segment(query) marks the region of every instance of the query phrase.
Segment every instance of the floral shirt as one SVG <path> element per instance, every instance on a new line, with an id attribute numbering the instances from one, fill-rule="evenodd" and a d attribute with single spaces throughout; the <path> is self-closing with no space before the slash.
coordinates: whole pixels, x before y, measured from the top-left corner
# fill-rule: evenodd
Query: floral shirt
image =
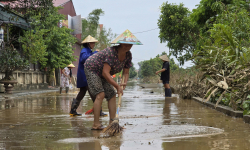
<path id="1" fill-rule="evenodd" d="M 64 87 L 62 88 L 66 87 L 69 87 L 69 78 L 67 77 L 70 73 L 70 71 L 67 66 L 66 68 L 65 66 L 64 71 L 67 76 L 65 76 L 62 72 L 61 77 L 61 82 L 60 87 Z"/>
<path id="2" fill-rule="evenodd" d="M 109 47 L 89 57 L 84 64 L 86 68 L 87 68 L 91 71 L 95 72 L 97 75 L 101 77 L 104 63 L 108 63 L 111 68 L 110 73 L 112 75 L 120 72 L 124 68 L 128 68 L 132 67 L 132 55 L 130 51 L 129 50 L 126 54 L 126 57 L 124 61 L 120 62 L 118 58 L 118 53 L 117 46 L 113 46 L 115 47 Z"/>
<path id="3" fill-rule="evenodd" d="M 67 76 L 69 76 L 70 72 L 70 69 L 67 67 L 65 67 L 64 70 L 65 74 L 67 75 L 66 77 L 62 72 L 61 76 L 64 78 L 69 78 Z"/>

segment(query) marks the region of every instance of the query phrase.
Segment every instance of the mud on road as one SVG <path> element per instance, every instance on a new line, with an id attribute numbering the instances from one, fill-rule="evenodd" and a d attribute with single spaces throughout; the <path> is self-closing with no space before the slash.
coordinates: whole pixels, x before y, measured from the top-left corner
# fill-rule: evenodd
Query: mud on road
<path id="1" fill-rule="evenodd" d="M 184 100 L 180 99 L 166 100 L 163 96 L 163 89 L 159 88 L 141 88 L 134 83 L 130 83 L 124 92 L 122 99 L 120 114 L 120 125 L 126 128 L 123 133 L 115 137 L 101 139 L 95 138 L 100 135 L 100 131 L 92 131 L 93 115 L 85 115 L 77 117 L 70 117 L 69 113 L 71 101 L 76 95 L 78 91 L 72 91 L 68 94 L 55 92 L 21 97 L 10 99 L 0 101 L 0 150 L 18 150 L 22 149 L 35 150 L 45 149 L 52 150 L 70 150 L 74 149 L 85 150 L 111 150 L 115 149 L 126 150 L 170 150 L 219 150 L 224 149 L 241 150 L 245 150 L 249 149 L 250 140 L 250 125 L 243 122 L 241 118 L 232 118 L 214 110 L 206 107 L 192 100 Z M 82 101 L 80 106 L 76 112 L 83 113 L 92 108 L 93 103 L 87 95 Z M 102 117 L 101 121 L 103 125 L 108 126 L 109 117 Z M 105 100 L 103 106 L 104 112 L 108 112 L 107 103 Z"/>

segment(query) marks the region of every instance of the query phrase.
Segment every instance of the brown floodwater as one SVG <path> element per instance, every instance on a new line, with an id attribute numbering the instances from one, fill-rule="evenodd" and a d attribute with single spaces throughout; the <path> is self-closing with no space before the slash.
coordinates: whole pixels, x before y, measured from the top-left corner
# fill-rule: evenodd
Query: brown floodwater
<path id="1" fill-rule="evenodd" d="M 100 131 L 92 131 L 93 115 L 86 115 L 75 117 L 69 117 L 70 106 L 72 99 L 77 96 L 77 91 L 72 91 L 68 94 L 55 92 L 35 95 L 26 96 L 0 101 L 0 150 L 41 150 L 79 150 L 175 150 L 245 150 L 249 149 L 250 141 L 250 125 L 244 123 L 242 118 L 232 118 L 214 110 L 206 107 L 194 101 L 178 99 L 166 100 L 163 96 L 163 89 L 159 88 L 143 89 L 137 86 L 136 83 L 130 83 L 124 92 L 122 99 L 120 114 L 120 125 L 126 128 L 121 134 L 115 137 L 101 139 L 95 138 L 100 135 Z M 80 106 L 77 111 L 83 114 L 93 106 L 92 102 L 87 95 L 82 101 Z M 109 117 L 101 117 L 101 121 L 103 125 L 108 126 Z M 103 106 L 104 112 L 108 112 L 107 103 L 105 100 Z"/>

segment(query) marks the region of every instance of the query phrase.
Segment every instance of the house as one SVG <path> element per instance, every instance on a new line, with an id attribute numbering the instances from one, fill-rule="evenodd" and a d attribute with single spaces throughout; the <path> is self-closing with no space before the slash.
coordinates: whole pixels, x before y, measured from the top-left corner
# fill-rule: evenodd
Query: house
<path id="1" fill-rule="evenodd" d="M 30 64 L 30 69 L 28 70 L 19 70 L 14 72 L 13 74 L 14 78 L 19 82 L 17 83 L 19 84 L 15 85 L 15 90 L 28 89 L 34 89 L 47 88 L 48 86 L 48 84 L 46 82 L 46 74 L 43 72 L 39 70 L 39 64 Z M 4 35 L 8 38 L 8 33 L 9 29 L 8 28 L 9 24 L 16 26 L 23 29 L 28 29 L 30 26 L 22 16 L 22 15 L 15 12 L 10 11 L 6 11 L 4 7 L 3 3 L 0 3 L 0 26 L 1 36 L 0 41 L 1 43 L 4 39 Z M 0 84 L 0 92 L 3 92 L 4 90 L 3 86 L 4 85 Z M 0 78 L 1 80 L 4 76 L 4 73 L 0 72 Z M 11 18 L 16 17 L 18 18 L 18 20 L 14 20 Z M 21 51 L 21 47 L 19 46 L 17 50 L 20 51 Z"/>
<path id="2" fill-rule="evenodd" d="M 77 60 L 73 62 L 72 63 L 77 67 L 73 69 L 72 68 L 72 73 L 75 78 L 77 74 L 78 63 L 79 61 L 79 57 L 81 50 L 81 40 L 82 26 L 82 22 L 81 15 L 77 15 L 72 0 L 53 0 L 54 6 L 57 7 L 64 7 L 58 11 L 60 12 L 58 13 L 65 15 L 65 20 L 62 20 L 59 24 L 59 26 L 66 26 L 71 29 L 73 29 L 72 35 L 76 37 L 77 41 L 73 46 L 72 44 L 72 46 L 74 50 L 74 54 L 72 54 L 76 56 Z M 44 70 L 40 70 L 40 66 L 39 63 L 37 64 L 30 64 L 30 69 L 28 70 L 17 71 L 14 73 L 14 77 L 18 82 L 17 86 L 15 86 L 15 90 L 26 89 L 33 89 L 46 88 L 48 87 L 46 75 L 43 71 Z M 20 18 L 18 22 L 10 22 L 10 16 L 17 15 L 19 14 L 10 14 L 1 10 L 2 9 L 4 9 L 3 4 L 4 3 L 0 3 L 0 9 L 0 13 L 7 13 L 4 15 L 0 14 L 0 41 L 3 30 L 1 30 L 1 24 L 6 23 L 16 24 L 16 26 L 18 26 L 24 29 L 29 27 L 26 23 L 24 19 L 22 19 L 19 15 L 19 19 Z M 59 86 L 60 84 L 60 80 L 61 72 L 59 68 L 57 68 L 55 73 L 56 81 L 56 85 Z M 0 74 L 0 79 L 4 76 L 1 72 Z M 1 85 L 0 86 L 0 92 L 2 92 L 2 90 Z M 7 31 L 5 28 L 5 32 Z"/>

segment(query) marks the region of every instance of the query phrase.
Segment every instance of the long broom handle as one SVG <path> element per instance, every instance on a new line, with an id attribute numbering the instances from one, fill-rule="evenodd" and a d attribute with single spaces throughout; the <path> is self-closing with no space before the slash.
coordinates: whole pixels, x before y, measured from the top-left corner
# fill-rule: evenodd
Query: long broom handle
<path id="1" fill-rule="evenodd" d="M 122 95 L 120 92 L 119 96 L 118 105 L 116 114 L 116 118 L 120 117 L 119 116 L 119 112 L 121 104 L 121 99 Z M 121 84 L 123 84 L 125 79 L 125 78 L 123 75 L 122 78 Z M 123 86 L 120 87 L 123 88 Z"/>

